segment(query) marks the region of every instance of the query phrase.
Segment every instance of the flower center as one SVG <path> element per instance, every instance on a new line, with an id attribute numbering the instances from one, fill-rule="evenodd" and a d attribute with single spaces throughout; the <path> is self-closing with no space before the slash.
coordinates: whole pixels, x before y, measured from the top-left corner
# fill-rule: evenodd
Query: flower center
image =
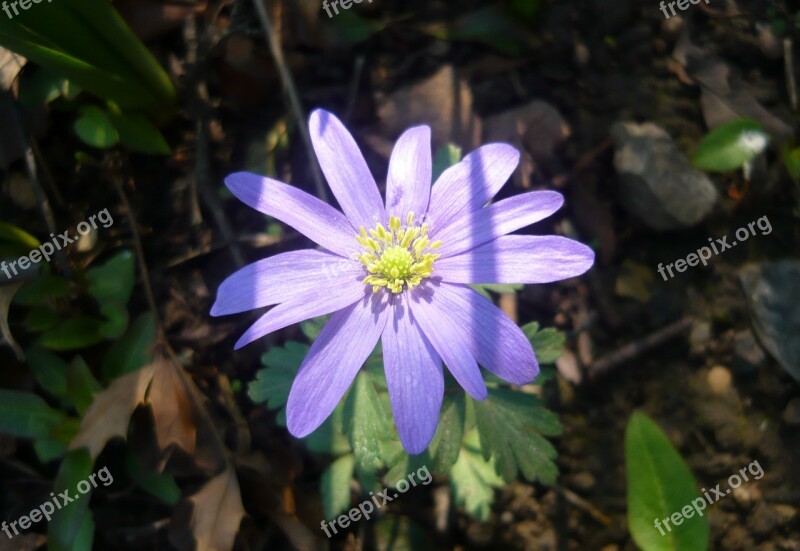
<path id="1" fill-rule="evenodd" d="M 375 294 L 384 286 L 397 295 L 405 289 L 412 289 L 433 273 L 433 264 L 441 255 L 428 252 L 441 246 L 441 241 L 431 242 L 427 234 L 428 230 L 427 222 L 420 225 L 414 225 L 414 212 L 407 214 L 405 227 L 399 217 L 391 215 L 388 229 L 380 223 L 368 232 L 362 225 L 356 239 L 367 250 L 358 256 L 358 260 L 364 265 L 369 275 L 364 279 L 363 283 L 372 286 Z"/>

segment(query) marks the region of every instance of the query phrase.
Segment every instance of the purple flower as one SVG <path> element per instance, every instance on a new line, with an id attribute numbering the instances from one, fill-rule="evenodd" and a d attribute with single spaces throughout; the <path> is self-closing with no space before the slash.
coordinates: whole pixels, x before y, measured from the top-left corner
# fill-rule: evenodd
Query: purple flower
<path id="1" fill-rule="evenodd" d="M 560 236 L 507 235 L 545 218 L 560 208 L 564 198 L 554 191 L 532 191 L 488 205 L 518 165 L 519 153 L 507 144 L 485 144 L 448 169 L 431 187 L 432 169 L 429 126 L 409 128 L 397 141 L 389 165 L 385 204 L 354 138 L 334 115 L 319 109 L 310 116 L 310 133 L 320 165 L 344 214 L 305 192 L 275 180 L 248 173 L 234 173 L 224 181 L 235 196 L 248 205 L 287 224 L 322 247 L 282 253 L 248 265 L 222 282 L 211 315 L 225 315 L 275 305 L 250 327 L 235 345 L 237 349 L 271 332 L 313 317 L 334 313 L 310 349 L 292 385 L 287 404 L 288 431 L 299 438 L 310 434 L 329 416 L 380 339 L 392 409 L 401 442 L 409 453 L 421 453 L 435 434 L 444 391 L 443 363 L 471 397 L 481 400 L 488 395 L 479 365 L 504 380 L 517 385 L 531 383 L 540 371 L 531 344 L 519 327 L 490 301 L 469 287 L 471 283 L 547 283 L 581 275 L 593 265 L 594 253 L 589 247 Z"/>

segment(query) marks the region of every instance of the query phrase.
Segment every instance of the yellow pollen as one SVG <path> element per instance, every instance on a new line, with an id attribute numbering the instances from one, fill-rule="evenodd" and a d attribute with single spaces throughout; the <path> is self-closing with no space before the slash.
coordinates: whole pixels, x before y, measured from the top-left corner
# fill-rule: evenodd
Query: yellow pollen
<path id="1" fill-rule="evenodd" d="M 441 255 L 428 252 L 439 248 L 442 244 L 439 240 L 432 243 L 427 235 L 428 227 L 426 223 L 419 226 L 414 225 L 414 212 L 409 212 L 406 218 L 404 227 L 401 218 L 392 215 L 389 220 L 388 229 L 382 224 L 377 224 L 375 228 L 367 230 L 362 226 L 356 239 L 364 248 L 364 252 L 356 256 L 369 273 L 362 283 L 371 286 L 376 294 L 383 286 L 396 295 L 407 289 L 413 289 L 433 273 L 433 264 Z"/>

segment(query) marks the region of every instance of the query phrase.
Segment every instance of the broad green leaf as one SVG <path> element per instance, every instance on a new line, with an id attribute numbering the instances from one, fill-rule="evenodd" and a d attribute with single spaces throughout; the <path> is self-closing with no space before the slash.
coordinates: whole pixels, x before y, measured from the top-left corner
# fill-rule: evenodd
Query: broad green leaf
<path id="1" fill-rule="evenodd" d="M 740 119 L 722 125 L 714 129 L 701 140 L 692 158 L 692 164 L 699 169 L 714 172 L 724 172 L 738 169 L 761 153 L 768 143 L 768 137 L 761 124 L 753 120 L 745 119 Z"/>
<path id="2" fill-rule="evenodd" d="M 118 133 L 121 145 L 133 152 L 156 155 L 168 155 L 171 150 L 163 135 L 154 124 L 144 116 L 136 114 L 127 114 L 110 110 L 108 114 L 111 121 Z"/>
<path id="3" fill-rule="evenodd" d="M 109 302 L 125 306 L 129 301 L 132 294 L 135 281 L 135 256 L 130 250 L 123 250 L 112 257 L 102 265 L 87 270 L 86 275 L 89 285 L 88 291 L 97 301 L 102 306 Z"/>
<path id="4" fill-rule="evenodd" d="M 52 408 L 41 398 L 35 394 L 9 390 L 0 390 L 0 432 L 23 438 L 35 439 L 50 438 L 51 432 L 59 423 L 63 422 L 66 417 L 62 412 Z"/>
<path id="5" fill-rule="evenodd" d="M 124 336 L 112 344 L 103 360 L 102 369 L 102 378 L 107 383 L 121 376 L 135 371 L 151 363 L 156 336 L 155 321 L 151 312 L 147 312 L 135 320 Z"/>
<path id="6" fill-rule="evenodd" d="M 351 485 L 355 464 L 355 458 L 353 454 L 347 454 L 337 459 L 329 465 L 323 473 L 321 479 L 321 493 L 326 519 L 332 519 L 350 508 L 351 498 Z"/>
<path id="7" fill-rule="evenodd" d="M 705 516 L 698 516 L 696 512 L 705 508 L 708 503 L 698 495 L 691 471 L 660 428 L 644 414 L 636 412 L 629 421 L 625 433 L 625 455 L 627 478 L 628 522 L 630 532 L 637 545 L 644 551 L 704 551 L 708 548 L 709 526 Z M 662 522 L 661 531 L 655 524 L 656 519 Z M 663 528 L 663 519 L 668 519 L 669 526 Z M 691 506 L 696 499 L 698 504 L 698 510 Z"/>
<path id="8" fill-rule="evenodd" d="M 57 496 L 66 490 L 73 501 L 55 511 L 48 527 L 48 549 L 55 551 L 91 551 L 94 532 L 94 523 L 89 506 L 91 495 L 91 490 L 84 494 L 78 492 L 78 484 L 87 480 L 92 473 L 93 463 L 87 449 L 83 448 L 68 453 L 62 463 L 54 485 L 54 492 Z"/>
<path id="9" fill-rule="evenodd" d="M 552 364 L 561 356 L 566 342 L 566 338 L 564 334 L 554 328 L 547 328 L 540 330 L 538 322 L 532 322 L 522 327 L 523 331 L 530 341 L 532 345 L 538 361 L 540 365 L 548 364 Z"/>
<path id="10" fill-rule="evenodd" d="M 303 441 L 309 451 L 322 454 L 337 456 L 352 452 L 348 437 L 344 434 L 342 428 L 344 403 L 340 402 L 329 417 L 323 422 L 321 426 L 305 438 Z"/>
<path id="11" fill-rule="evenodd" d="M 285 407 L 293 380 L 300 366 L 308 351 L 308 346 L 294 341 L 286 342 L 285 347 L 272 347 L 269 351 L 262 355 L 261 361 L 265 368 L 260 370 L 256 373 L 256 379 L 248 385 L 248 395 L 254 403 L 265 403 L 268 409 L 276 409 L 281 408 L 277 418 L 278 423 L 285 427 L 286 423 Z"/>
<path id="12" fill-rule="evenodd" d="M 554 460 L 557 454 L 555 448 L 543 436 L 555 436 L 561 434 L 562 428 L 555 414 L 546 409 L 537 397 L 529 394 L 503 389 L 490 389 L 488 398 L 482 401 L 474 401 L 476 420 L 485 460 L 493 457 L 499 473 L 508 484 L 515 479 L 520 471 L 525 478 L 532 482 L 538 480 L 546 484 L 554 483 L 558 473 Z"/>
<path id="13" fill-rule="evenodd" d="M 433 548 L 429 538 L 428 529 L 411 520 L 407 517 L 396 516 L 391 518 L 377 520 L 374 525 L 375 551 L 429 551 Z"/>
<path id="14" fill-rule="evenodd" d="M 102 323 L 99 331 L 102 337 L 106 339 L 113 340 L 122 336 L 128 328 L 129 316 L 126 306 L 111 302 L 104 305 L 101 309 L 101 313 L 105 319 Z"/>
<path id="15" fill-rule="evenodd" d="M 33 280 L 25 285 L 19 292 L 15 298 L 14 303 L 21 306 L 40 306 L 47 305 L 59 299 L 69 296 L 69 282 L 64 278 L 48 273 L 42 273 Z"/>
<path id="16" fill-rule="evenodd" d="M 13 225 L 2 222 L 0 222 L 0 240 L 19 244 L 30 249 L 34 249 L 39 247 L 40 243 L 36 238 L 24 230 Z"/>
<path id="17" fill-rule="evenodd" d="M 374 471 L 382 466 L 381 443 L 391 437 L 391 428 L 388 421 L 390 415 L 382 406 L 374 385 L 366 374 L 362 370 L 356 377 L 355 381 L 346 398 L 344 412 L 345 426 L 350 439 L 350 443 L 355 455 L 358 468 L 367 471 Z"/>
<path id="18" fill-rule="evenodd" d="M 69 365 L 67 369 L 67 395 L 82 417 L 87 412 L 93 401 L 94 395 L 102 391 L 102 387 L 96 379 L 88 366 L 81 356 L 76 356 Z"/>
<path id="19" fill-rule="evenodd" d="M 57 324 L 60 318 L 51 308 L 44 306 L 35 306 L 29 310 L 25 317 L 24 324 L 26 328 L 29 332 L 41 332 L 51 328 Z"/>
<path id="20" fill-rule="evenodd" d="M 116 145 L 119 141 L 119 135 L 112 123 L 106 112 L 95 106 L 83 106 L 80 111 L 78 119 L 74 122 L 74 129 L 80 139 L 85 143 L 96 148 L 105 149 Z"/>
<path id="21" fill-rule="evenodd" d="M 433 458 L 432 470 L 438 473 L 447 473 L 458 459 L 464 433 L 465 415 L 465 401 L 464 394 L 460 392 L 446 395 L 443 406 L 438 427 L 429 448 L 430 453 Z"/>
<path id="22" fill-rule="evenodd" d="M 146 470 L 133 452 L 128 450 L 125 457 L 126 473 L 136 482 L 139 487 L 163 502 L 173 506 L 177 504 L 181 496 L 181 491 L 173 476 L 169 474 Z"/>
<path id="23" fill-rule="evenodd" d="M 491 506 L 494 500 L 494 489 L 502 487 L 505 483 L 497 474 L 493 462 L 485 460 L 480 453 L 481 445 L 477 430 L 472 430 L 466 436 L 457 461 L 450 472 L 450 483 L 454 500 L 457 506 L 462 507 L 466 512 L 482 521 L 488 520 L 491 514 Z"/>
<path id="24" fill-rule="evenodd" d="M 460 147 L 449 142 L 448 144 L 439 148 L 435 153 L 433 161 L 433 173 L 432 182 L 435 183 L 444 171 L 448 168 L 458 163 L 462 157 L 462 151 Z"/>
<path id="25" fill-rule="evenodd" d="M 102 333 L 103 321 L 85 316 L 79 316 L 64 321 L 43 333 L 38 340 L 38 345 L 48 349 L 60 351 L 80 349 L 99 343 L 105 338 Z"/>
<path id="26" fill-rule="evenodd" d="M 26 356 L 27 362 L 40 385 L 48 392 L 54 396 L 61 398 L 67 396 L 67 376 L 69 365 L 67 362 L 54 353 L 37 346 L 29 348 L 26 352 Z"/>
<path id="27" fill-rule="evenodd" d="M 57 440 L 46 438 L 34 440 L 33 445 L 37 457 L 42 463 L 46 463 L 62 457 L 66 454 L 68 448 L 68 444 Z"/>

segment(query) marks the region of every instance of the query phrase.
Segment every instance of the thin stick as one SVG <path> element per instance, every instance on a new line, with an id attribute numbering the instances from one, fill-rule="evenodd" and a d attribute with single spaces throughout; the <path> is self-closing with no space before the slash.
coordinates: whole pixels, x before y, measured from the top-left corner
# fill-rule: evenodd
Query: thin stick
<path id="1" fill-rule="evenodd" d="M 783 41 L 784 59 L 785 71 L 787 83 L 787 87 L 791 104 L 793 110 L 797 112 L 798 106 L 798 98 L 796 86 L 796 82 L 794 73 L 793 52 L 793 42 L 791 38 L 785 38 Z"/>
<path id="2" fill-rule="evenodd" d="M 305 116 L 293 78 L 284 57 L 279 39 L 274 30 L 263 0 L 252 0 L 257 12 L 262 26 L 273 58 L 279 71 L 284 88 L 288 97 L 291 109 L 296 120 L 301 137 L 306 147 L 309 156 L 312 173 L 318 197 L 324 201 L 328 200 L 327 191 L 321 171 L 317 163 L 313 161 L 315 157 L 313 145 L 306 124 Z"/>

